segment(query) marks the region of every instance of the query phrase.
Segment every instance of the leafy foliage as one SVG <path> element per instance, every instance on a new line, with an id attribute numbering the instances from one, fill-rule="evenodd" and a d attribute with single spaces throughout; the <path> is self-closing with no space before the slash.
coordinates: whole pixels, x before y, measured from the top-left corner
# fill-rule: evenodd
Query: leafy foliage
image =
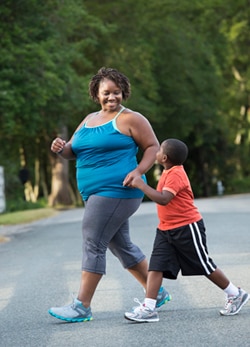
<path id="1" fill-rule="evenodd" d="M 43 2 L 36 0 L 6 0 L 0 3 L 0 32 L 1 40 L 0 73 L 0 163 L 7 173 L 7 195 L 19 190 L 17 177 L 20 164 L 20 148 L 24 154 L 33 181 L 35 163 L 38 159 L 43 183 L 50 190 L 51 163 L 50 158 L 50 141 L 66 126 L 70 136 L 85 114 L 95 109 L 88 96 L 88 80 L 102 66 L 111 66 L 119 69 L 129 77 L 132 85 L 132 95 L 126 106 L 143 113 L 150 121 L 160 141 L 168 137 L 178 137 L 188 144 L 190 152 L 186 165 L 196 196 L 207 196 L 215 193 L 216 179 L 222 180 L 227 190 L 234 178 L 243 179 L 250 175 L 249 152 L 250 131 L 249 104 L 249 11 L 248 1 L 218 0 L 192 1 L 156 0 L 152 2 L 144 0 L 99 1 L 85 0 L 50 0 Z M 74 182 L 74 169 L 72 165 L 70 181 Z"/>

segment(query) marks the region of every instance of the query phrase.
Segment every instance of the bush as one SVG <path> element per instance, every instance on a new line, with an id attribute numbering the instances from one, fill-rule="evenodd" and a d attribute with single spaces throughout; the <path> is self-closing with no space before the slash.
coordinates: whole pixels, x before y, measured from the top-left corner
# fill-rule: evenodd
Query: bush
<path id="1" fill-rule="evenodd" d="M 250 177 L 246 177 L 242 178 L 233 178 L 227 182 L 226 181 L 225 188 L 225 194 L 237 194 L 246 193 L 250 192 Z"/>
<path id="2" fill-rule="evenodd" d="M 18 199 L 12 200 L 7 200 L 6 203 L 6 211 L 4 212 L 11 212 L 36 209 L 47 207 L 47 204 L 45 200 L 43 199 L 38 200 L 36 203 L 28 202 L 23 199 L 19 197 Z"/>

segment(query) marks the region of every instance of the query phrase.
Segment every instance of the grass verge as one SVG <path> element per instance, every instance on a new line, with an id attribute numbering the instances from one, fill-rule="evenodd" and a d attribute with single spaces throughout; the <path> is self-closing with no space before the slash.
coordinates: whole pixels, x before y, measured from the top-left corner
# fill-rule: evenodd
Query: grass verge
<path id="1" fill-rule="evenodd" d="M 0 225 L 13 225 L 30 223 L 37 220 L 54 216 L 58 213 L 58 210 L 56 210 L 52 208 L 41 208 L 39 209 L 29 210 L 13 212 L 9 213 L 0 214 Z"/>

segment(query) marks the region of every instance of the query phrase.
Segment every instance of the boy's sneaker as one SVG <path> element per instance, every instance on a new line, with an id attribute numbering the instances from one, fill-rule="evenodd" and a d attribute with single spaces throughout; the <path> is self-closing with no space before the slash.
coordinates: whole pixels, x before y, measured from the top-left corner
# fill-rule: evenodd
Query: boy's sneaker
<path id="1" fill-rule="evenodd" d="M 68 322 L 78 322 L 89 321 L 93 319 L 90 306 L 89 308 L 85 308 L 82 304 L 82 302 L 75 298 L 72 304 L 66 306 L 60 307 L 53 307 L 47 312 L 51 315 L 59 319 L 64 320 Z"/>
<path id="2" fill-rule="evenodd" d="M 138 306 L 135 308 L 133 308 L 131 312 L 125 312 L 124 317 L 129 320 L 139 322 L 157 322 L 159 321 L 159 317 L 157 312 L 156 310 L 152 310 L 145 306 L 140 303 L 138 299 L 134 299 L 135 301 L 136 302 L 140 304 L 140 306 Z"/>
<path id="3" fill-rule="evenodd" d="M 156 305 L 156 309 L 158 309 L 167 302 L 171 300 L 171 296 L 164 287 L 161 287 L 158 293 L 157 298 Z"/>
<path id="4" fill-rule="evenodd" d="M 250 297 L 249 294 L 240 288 L 239 287 L 239 292 L 238 296 L 228 297 L 226 301 L 226 303 L 224 309 L 220 310 L 220 314 L 226 316 L 234 315 L 238 313 L 245 304 L 246 304 Z"/>

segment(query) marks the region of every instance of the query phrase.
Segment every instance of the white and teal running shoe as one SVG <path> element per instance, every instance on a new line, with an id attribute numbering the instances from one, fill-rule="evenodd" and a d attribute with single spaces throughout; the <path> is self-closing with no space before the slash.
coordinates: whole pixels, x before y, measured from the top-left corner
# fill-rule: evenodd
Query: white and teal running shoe
<path id="1" fill-rule="evenodd" d="M 248 293 L 243 290 L 244 289 L 239 288 L 239 292 L 238 296 L 228 297 L 227 297 L 224 309 L 220 310 L 220 314 L 225 316 L 236 315 L 247 302 L 249 300 L 250 296 Z"/>
<path id="2" fill-rule="evenodd" d="M 152 310 L 149 308 L 140 303 L 138 299 L 134 298 L 136 299 L 133 300 L 139 304 L 139 306 L 132 308 L 131 312 L 125 312 L 124 317 L 129 320 L 142 323 L 143 322 L 158 322 L 159 320 L 158 312 L 156 310 Z"/>
<path id="3" fill-rule="evenodd" d="M 93 319 L 91 311 L 91 308 L 85 308 L 82 303 L 82 302 L 75 298 L 72 303 L 72 304 L 66 306 L 60 307 L 53 307 L 49 309 L 48 313 L 56 318 L 69 322 L 81 322 L 94 320 Z"/>
<path id="4" fill-rule="evenodd" d="M 164 287 L 161 287 L 158 293 L 157 298 L 156 305 L 156 309 L 159 310 L 161 306 L 165 304 L 166 303 L 171 300 L 171 296 Z"/>

